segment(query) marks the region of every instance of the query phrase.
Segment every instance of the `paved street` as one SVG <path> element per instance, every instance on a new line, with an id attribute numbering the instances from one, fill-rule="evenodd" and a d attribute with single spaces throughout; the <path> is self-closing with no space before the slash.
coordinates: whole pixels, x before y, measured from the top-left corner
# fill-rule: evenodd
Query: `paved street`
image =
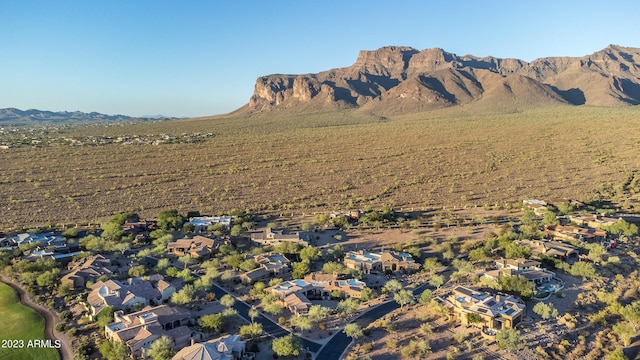
<path id="1" fill-rule="evenodd" d="M 268 318 L 261 314 L 254 320 L 262 325 L 264 332 L 274 337 L 280 337 L 288 335 L 290 332 Z M 246 303 L 236 299 L 236 301 L 233 308 L 237 310 L 239 315 L 248 320 L 250 319 L 248 314 L 251 307 Z M 319 351 L 322 345 L 307 339 L 302 338 L 304 348 L 315 353 Z M 228 293 L 227 291 L 217 285 L 213 284 L 213 291 L 216 295 L 216 298 L 219 299 L 223 296 Z"/>

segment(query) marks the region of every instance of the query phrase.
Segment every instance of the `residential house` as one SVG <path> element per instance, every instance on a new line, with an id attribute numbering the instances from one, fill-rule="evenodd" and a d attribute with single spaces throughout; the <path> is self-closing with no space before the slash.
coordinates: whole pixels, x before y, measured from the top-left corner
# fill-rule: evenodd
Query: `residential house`
<path id="1" fill-rule="evenodd" d="M 124 235 L 131 235 L 137 239 L 145 239 L 145 240 L 149 238 L 150 232 L 157 229 L 157 221 L 141 220 L 136 222 L 125 222 L 122 227 Z"/>
<path id="2" fill-rule="evenodd" d="M 343 261 L 346 267 L 361 271 L 365 274 L 380 272 L 393 272 L 397 271 L 412 272 L 419 270 L 420 265 L 414 261 L 411 255 L 407 253 L 393 251 L 373 252 L 360 251 L 356 252 L 353 251 L 346 254 Z"/>
<path id="3" fill-rule="evenodd" d="M 172 360 L 245 360 L 254 358 L 245 352 L 245 342 L 240 339 L 239 335 L 226 335 L 228 336 L 221 337 L 202 343 L 196 343 L 182 349 L 175 354 Z"/>
<path id="4" fill-rule="evenodd" d="M 376 253 L 360 251 L 356 252 L 352 251 L 345 254 L 343 262 L 346 267 L 351 269 L 360 270 L 363 274 L 367 274 L 374 273 L 382 271 L 382 264 L 380 260 L 380 254 Z"/>
<path id="5" fill-rule="evenodd" d="M 255 256 L 254 259 L 259 265 L 265 269 L 271 274 L 276 276 L 286 274 L 290 269 L 290 261 L 283 255 L 275 253 L 271 253 L 269 254 L 260 254 Z"/>
<path id="6" fill-rule="evenodd" d="M 344 216 L 345 217 L 351 220 L 357 220 L 362 216 L 363 212 L 359 210 L 352 210 L 348 211 L 341 211 L 343 212 L 332 211 L 330 214 L 330 218 L 333 219 Z"/>
<path id="7" fill-rule="evenodd" d="M 576 215 L 570 215 L 568 219 L 578 225 L 584 225 L 596 229 L 601 229 L 615 224 L 623 218 L 615 218 L 602 216 L 598 214 L 580 214 Z"/>
<path id="8" fill-rule="evenodd" d="M 213 217 L 203 216 L 201 217 L 192 217 L 187 224 L 192 224 L 194 227 L 194 231 L 207 231 L 210 226 L 218 224 L 227 229 L 230 229 L 237 216 L 227 216 Z"/>
<path id="9" fill-rule="evenodd" d="M 105 308 L 110 306 L 117 309 L 131 310 L 138 306 L 157 305 L 168 301 L 172 295 L 177 290 L 174 286 L 164 280 L 161 275 L 155 275 L 149 280 L 145 280 L 141 278 L 130 278 L 123 282 L 117 280 L 99 281 L 92 286 L 92 290 L 87 297 L 88 304 L 92 315 L 96 315 Z"/>
<path id="10" fill-rule="evenodd" d="M 520 300 L 509 296 L 499 295 L 492 295 L 488 293 L 481 292 L 461 286 L 458 286 L 453 289 L 451 294 L 446 300 L 445 304 L 452 309 L 454 314 L 463 325 L 474 325 L 479 327 L 500 330 L 502 329 L 513 328 L 522 321 L 525 315 L 526 305 Z"/>
<path id="11" fill-rule="evenodd" d="M 531 199 L 527 200 L 523 200 L 523 206 L 527 208 L 532 209 L 536 215 L 541 216 L 547 211 L 547 208 L 548 204 L 544 201 L 535 199 Z"/>
<path id="12" fill-rule="evenodd" d="M 114 260 L 105 257 L 105 256 L 98 254 L 77 260 L 68 264 L 68 269 L 72 270 L 61 278 L 61 284 L 70 286 L 72 290 L 84 288 L 88 282 L 96 282 L 101 276 L 114 277 L 121 276 L 127 273 L 129 266 L 121 266 Z"/>
<path id="13" fill-rule="evenodd" d="M 255 269 L 247 272 L 240 275 L 240 279 L 243 284 L 247 285 L 252 284 L 257 281 L 266 279 L 270 277 L 271 273 L 261 266 Z"/>
<path id="14" fill-rule="evenodd" d="M 11 237 L 6 238 L 2 243 L 16 247 L 21 245 L 30 244 L 35 244 L 42 248 L 49 248 L 54 249 L 57 251 L 63 251 L 68 250 L 67 243 L 67 239 L 64 237 L 51 232 L 46 233 L 21 233 Z"/>
<path id="15" fill-rule="evenodd" d="M 309 233 L 303 232 L 299 232 L 287 233 L 282 230 L 275 230 L 271 228 L 266 228 L 264 231 L 256 233 L 251 233 L 251 239 L 252 241 L 261 245 L 276 245 L 282 242 L 292 242 L 300 244 L 304 246 L 311 246 L 311 237 Z"/>
<path id="16" fill-rule="evenodd" d="M 522 276 L 537 285 L 550 282 L 556 273 L 540 268 L 540 262 L 533 260 L 519 258 L 521 259 L 503 259 L 495 260 L 495 265 L 497 270 L 488 271 L 483 276 L 497 280 L 502 276 Z"/>
<path id="17" fill-rule="evenodd" d="M 193 331 L 187 326 L 190 322 L 190 314 L 185 311 L 164 305 L 153 307 L 147 307 L 140 311 L 126 315 L 121 311 L 114 312 L 114 322 L 105 326 L 105 335 L 107 339 L 113 342 L 120 342 L 126 345 L 132 355 L 140 357 L 145 355 L 144 353 L 151 345 L 154 341 L 163 336 L 167 336 L 173 340 L 174 347 L 179 348 L 188 345 L 191 341 L 193 337 Z"/>
<path id="18" fill-rule="evenodd" d="M 392 251 L 387 251 L 380 253 L 380 260 L 382 264 L 383 271 L 387 271 L 396 272 L 394 271 L 412 272 L 419 271 L 420 265 L 414 261 L 413 257 L 408 253 Z"/>
<path id="19" fill-rule="evenodd" d="M 594 228 L 586 228 L 574 226 L 548 225 L 545 228 L 544 233 L 546 237 L 552 240 L 561 240 L 569 241 L 574 240 L 588 242 L 601 241 L 606 239 L 607 235 L 605 230 Z"/>
<path id="20" fill-rule="evenodd" d="M 293 313 L 297 315 L 305 314 L 312 304 L 310 299 L 327 300 L 331 298 L 332 294 L 339 293 L 341 297 L 354 297 L 359 298 L 361 292 L 367 285 L 363 282 L 355 279 L 337 280 L 336 275 L 328 274 L 313 273 L 308 275 L 303 279 L 291 280 L 265 289 L 265 291 L 272 293 L 279 297 L 287 308 Z"/>
<path id="21" fill-rule="evenodd" d="M 520 240 L 519 243 L 526 246 L 530 247 L 532 251 L 532 255 L 542 255 L 559 258 L 565 260 L 572 258 L 577 258 L 579 254 L 577 248 L 573 246 L 557 241 L 541 240 Z"/>
<path id="22" fill-rule="evenodd" d="M 168 252 L 177 256 L 183 256 L 189 254 L 195 258 L 209 259 L 217 250 L 221 244 L 220 240 L 213 239 L 201 236 L 198 235 L 192 238 L 181 239 L 167 244 L 167 248 Z"/>

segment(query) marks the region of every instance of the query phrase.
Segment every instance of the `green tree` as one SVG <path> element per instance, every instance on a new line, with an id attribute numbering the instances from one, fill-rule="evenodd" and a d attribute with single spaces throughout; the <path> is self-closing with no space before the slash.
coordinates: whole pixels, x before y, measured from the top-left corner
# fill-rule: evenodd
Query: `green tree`
<path id="1" fill-rule="evenodd" d="M 85 237 L 84 237 L 79 240 L 79 244 L 87 250 L 94 251 L 103 251 L 105 248 L 106 244 L 106 240 L 101 238 L 99 238 L 94 235 L 89 235 Z"/>
<path id="2" fill-rule="evenodd" d="M 253 284 L 253 288 L 250 291 L 250 295 L 252 296 L 261 298 L 264 294 L 264 290 L 266 286 L 265 286 L 264 282 L 259 281 Z"/>
<path id="3" fill-rule="evenodd" d="M 575 211 L 576 210 L 574 205 L 567 202 L 568 203 L 562 203 L 559 205 L 558 206 L 558 210 L 561 214 L 566 215 L 568 215 L 574 213 Z"/>
<path id="4" fill-rule="evenodd" d="M 192 301 L 195 294 L 195 287 L 192 285 L 185 285 L 181 290 L 173 294 L 171 298 L 171 302 L 174 304 L 179 305 L 183 305 L 188 303 Z"/>
<path id="5" fill-rule="evenodd" d="M 345 274 L 348 270 L 345 265 L 335 262 L 328 262 L 323 264 L 322 268 L 322 272 L 328 274 Z"/>
<path id="6" fill-rule="evenodd" d="M 167 258 L 161 258 L 163 259 L 159 259 L 157 264 L 156 269 L 160 272 L 166 270 L 170 265 L 171 264 L 169 259 Z"/>
<path id="7" fill-rule="evenodd" d="M 37 285 L 41 287 L 52 288 L 57 282 L 57 280 L 60 274 L 60 269 L 56 268 L 46 271 L 38 276 L 36 280 Z"/>
<path id="8" fill-rule="evenodd" d="M 272 345 L 272 349 L 276 355 L 284 357 L 289 356 L 299 356 L 303 350 L 303 346 L 301 340 L 297 337 L 291 334 L 280 338 L 278 338 L 273 340 Z"/>
<path id="9" fill-rule="evenodd" d="M 310 265 L 309 263 L 305 261 L 300 261 L 302 262 L 296 262 L 292 263 L 293 270 L 292 273 L 292 277 L 295 279 L 300 279 L 310 272 Z"/>
<path id="10" fill-rule="evenodd" d="M 227 294 L 224 294 L 219 300 L 220 304 L 221 304 L 226 307 L 231 307 L 235 304 L 235 300 L 231 295 Z"/>
<path id="11" fill-rule="evenodd" d="M 619 220 L 614 224 L 609 226 L 603 227 L 607 232 L 613 234 L 623 234 L 627 236 L 634 236 L 638 234 L 638 226 L 634 224 L 628 222 L 624 220 Z"/>
<path id="12" fill-rule="evenodd" d="M 224 316 L 220 313 L 216 313 L 207 315 L 201 317 L 199 323 L 204 330 L 208 332 L 221 332 L 225 325 L 225 320 Z"/>
<path id="13" fill-rule="evenodd" d="M 99 350 L 105 360 L 121 360 L 127 358 L 127 350 L 125 346 L 122 342 L 116 342 L 112 343 L 107 340 L 103 340 L 99 346 Z"/>
<path id="14" fill-rule="evenodd" d="M 528 208 L 520 219 L 521 223 L 524 225 L 532 225 L 536 224 L 538 218 L 534 211 Z"/>
<path id="15" fill-rule="evenodd" d="M 504 329 L 498 331 L 496 335 L 496 342 L 498 346 L 502 349 L 517 349 L 521 347 L 523 342 L 521 338 L 520 331 L 513 329 Z"/>
<path id="16" fill-rule="evenodd" d="M 110 222 L 109 223 L 103 224 L 102 225 L 103 233 L 102 231 L 101 237 L 102 237 L 108 240 L 116 241 L 120 241 L 122 237 L 124 234 L 121 224 Z"/>
<path id="17" fill-rule="evenodd" d="M 345 254 L 345 251 L 343 245 L 339 244 L 337 244 L 328 250 L 328 253 L 334 261 L 339 260 L 343 258 Z"/>
<path id="18" fill-rule="evenodd" d="M 268 294 L 262 298 L 261 303 L 263 311 L 275 316 L 280 314 L 283 310 L 283 306 L 281 304 L 279 299 L 273 294 Z"/>
<path id="19" fill-rule="evenodd" d="M 227 265 L 232 267 L 233 269 L 238 270 L 245 259 L 243 255 L 239 254 L 235 253 L 237 254 L 232 254 L 225 257 L 224 261 Z"/>
<path id="20" fill-rule="evenodd" d="M 317 322 L 318 322 L 328 317 L 331 312 L 331 309 L 320 305 L 312 305 L 309 309 L 307 315 L 312 321 Z"/>
<path id="21" fill-rule="evenodd" d="M 505 248 L 505 257 L 509 259 L 525 258 L 529 257 L 531 253 L 531 249 L 529 247 L 511 242 Z"/>
<path id="22" fill-rule="evenodd" d="M 474 261 L 483 261 L 487 260 L 488 256 L 488 252 L 485 248 L 481 247 L 470 251 L 469 254 L 469 260 Z"/>
<path id="23" fill-rule="evenodd" d="M 127 222 L 138 222 L 140 219 L 138 214 L 133 212 L 123 212 L 116 215 L 112 217 L 109 221 L 110 223 L 114 223 L 119 225 L 123 225 Z"/>
<path id="24" fill-rule="evenodd" d="M 625 322 L 619 322 L 613 326 L 613 332 L 617 335 L 624 346 L 629 346 L 631 343 L 631 339 L 635 336 L 636 332 L 633 326 Z"/>
<path id="25" fill-rule="evenodd" d="M 505 291 L 509 291 L 516 292 L 524 299 L 531 299 L 534 294 L 534 287 L 533 283 L 529 282 L 524 276 L 515 275 L 510 276 L 506 275 L 500 277 L 498 281 L 501 290 Z"/>
<path id="26" fill-rule="evenodd" d="M 629 360 L 629 359 L 624 353 L 623 349 L 616 349 L 607 355 L 606 360 Z"/>
<path id="27" fill-rule="evenodd" d="M 435 274 L 437 270 L 441 265 L 437 258 L 431 257 L 426 259 L 425 259 L 423 267 L 429 274 Z"/>
<path id="28" fill-rule="evenodd" d="M 104 308 L 96 315 L 96 321 L 100 329 L 104 329 L 105 326 L 113 322 L 114 320 L 114 314 L 115 310 L 112 306 L 108 306 Z"/>
<path id="29" fill-rule="evenodd" d="M 250 324 L 241 326 L 239 329 L 239 335 L 245 339 L 250 339 L 248 340 L 256 339 L 262 336 L 264 332 L 263 327 L 261 323 L 257 323 L 253 322 Z"/>
<path id="30" fill-rule="evenodd" d="M 364 334 L 363 330 L 358 324 L 354 323 L 350 323 L 346 325 L 345 324 L 344 330 L 345 334 L 350 337 L 354 340 L 356 340 L 363 336 Z"/>
<path id="31" fill-rule="evenodd" d="M 482 323 L 485 321 L 483 319 L 479 314 L 475 313 L 467 313 L 466 315 L 467 319 L 467 323 L 471 324 Z"/>
<path id="32" fill-rule="evenodd" d="M 414 295 L 413 295 L 412 291 L 404 289 L 403 289 L 394 294 L 394 300 L 401 306 L 401 310 L 403 309 L 405 305 L 410 305 L 414 303 L 415 303 Z"/>
<path id="33" fill-rule="evenodd" d="M 432 286 L 438 288 L 443 285 L 445 281 L 444 276 L 440 275 L 432 275 L 428 283 Z"/>
<path id="34" fill-rule="evenodd" d="M 353 298 L 346 298 L 348 299 L 341 300 L 338 304 L 336 308 L 339 313 L 344 316 L 348 316 L 354 313 L 358 310 L 359 306 L 359 304 L 357 300 Z"/>
<path id="35" fill-rule="evenodd" d="M 255 319 L 259 317 L 259 312 L 253 305 L 248 312 L 248 316 L 250 317 L 252 324 L 255 320 Z"/>
<path id="36" fill-rule="evenodd" d="M 297 317 L 292 317 L 290 320 L 291 325 L 297 327 L 303 332 L 306 330 L 311 330 L 313 327 L 313 321 L 307 316 L 295 316 Z"/>
<path id="37" fill-rule="evenodd" d="M 559 224 L 559 220 L 557 218 L 555 213 L 551 211 L 548 211 L 544 213 L 544 214 L 542 222 L 545 225 L 550 225 Z"/>
<path id="38" fill-rule="evenodd" d="M 70 228 L 63 231 L 61 235 L 67 238 L 74 238 L 78 236 L 78 232 L 77 229 L 73 228 Z"/>
<path id="39" fill-rule="evenodd" d="M 429 303 L 433 300 L 434 297 L 432 291 L 428 289 L 425 289 L 421 294 L 419 298 L 419 303 L 425 305 Z"/>
<path id="40" fill-rule="evenodd" d="M 321 254 L 320 250 L 314 247 L 310 246 L 304 248 L 300 250 L 300 254 L 299 255 L 301 260 L 307 262 L 311 262 L 316 260 L 320 258 Z"/>
<path id="41" fill-rule="evenodd" d="M 640 326 L 640 300 L 638 300 L 626 305 L 620 309 L 620 314 L 624 319 L 626 319 L 636 332 Z"/>
<path id="42" fill-rule="evenodd" d="M 556 318 L 558 315 L 558 310 L 552 305 L 554 304 L 547 304 L 542 302 L 538 302 L 533 308 L 533 312 L 539 315 L 544 319 Z"/>
<path id="43" fill-rule="evenodd" d="M 242 234 L 242 230 L 243 230 L 241 225 L 233 225 L 230 231 L 230 235 L 235 237 L 240 236 L 241 232 Z"/>
<path id="44" fill-rule="evenodd" d="M 247 259 L 240 263 L 239 268 L 241 270 L 247 272 L 252 270 L 258 267 L 258 265 L 255 260 L 251 259 Z"/>
<path id="45" fill-rule="evenodd" d="M 150 348 L 148 349 L 147 354 L 154 360 L 171 360 L 175 353 L 173 349 L 173 340 L 166 336 L 162 336 L 151 344 Z"/>
<path id="46" fill-rule="evenodd" d="M 137 266 L 131 267 L 128 272 L 128 275 L 131 277 L 141 277 L 145 275 L 147 271 L 146 267 L 143 265 L 139 265 Z"/>
<path id="47" fill-rule="evenodd" d="M 403 286 L 398 280 L 394 279 L 389 279 L 385 284 L 382 289 L 382 292 L 388 294 L 393 294 L 399 291 L 403 288 Z"/>
<path id="48" fill-rule="evenodd" d="M 307 222 L 303 222 L 301 225 L 301 230 L 307 232 L 314 230 L 313 229 L 313 225 L 311 223 Z"/>
<path id="49" fill-rule="evenodd" d="M 573 264 L 570 269 L 570 274 L 577 277 L 581 277 L 586 280 L 587 279 L 592 279 L 598 276 L 596 271 L 592 264 L 590 263 L 580 261 Z"/>
<path id="50" fill-rule="evenodd" d="M 193 255 L 189 254 L 185 254 L 185 255 L 178 258 L 178 261 L 182 263 L 184 267 L 182 268 L 185 269 L 190 265 L 196 262 L 196 259 L 191 256 Z"/>
<path id="51" fill-rule="evenodd" d="M 378 295 L 375 290 L 374 290 L 370 288 L 364 288 L 360 293 L 360 300 L 363 301 L 367 301 L 375 299 Z"/>
<path id="52" fill-rule="evenodd" d="M 185 220 L 177 211 L 178 210 L 173 209 L 161 211 L 158 215 L 158 219 L 157 224 L 158 228 L 168 231 L 177 230 L 181 230 Z"/>

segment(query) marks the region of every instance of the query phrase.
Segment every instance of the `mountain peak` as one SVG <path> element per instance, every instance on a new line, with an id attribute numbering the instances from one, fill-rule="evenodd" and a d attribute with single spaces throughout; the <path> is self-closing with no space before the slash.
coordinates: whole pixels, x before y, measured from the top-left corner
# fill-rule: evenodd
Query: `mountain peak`
<path id="1" fill-rule="evenodd" d="M 353 66 L 329 70 L 317 74 L 295 75 L 272 75 L 260 77 L 256 82 L 256 88 L 247 108 L 249 112 L 277 109 L 331 109 L 344 106 L 366 108 L 372 111 L 384 113 L 412 112 L 468 104 L 477 104 L 485 108 L 515 108 L 544 106 L 558 104 L 617 106 L 640 104 L 640 49 L 610 44 L 604 49 L 583 57 L 550 57 L 537 59 L 530 63 L 514 58 L 476 57 L 472 55 L 459 56 L 439 48 L 431 48 L 420 51 L 408 46 L 387 46 L 374 50 L 361 50 Z"/>

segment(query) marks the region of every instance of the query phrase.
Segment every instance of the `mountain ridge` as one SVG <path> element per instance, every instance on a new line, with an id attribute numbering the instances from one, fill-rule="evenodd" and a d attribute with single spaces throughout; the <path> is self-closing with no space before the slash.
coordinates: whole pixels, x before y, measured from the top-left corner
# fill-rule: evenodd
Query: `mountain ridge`
<path id="1" fill-rule="evenodd" d="M 640 49 L 609 44 L 605 49 L 580 57 L 549 57 L 536 59 L 530 62 L 514 58 L 478 57 L 471 55 L 459 56 L 439 48 L 431 48 L 420 51 L 408 46 L 387 46 L 374 50 L 361 50 L 353 65 L 312 74 L 275 74 L 258 77 L 248 104 L 238 110 L 249 114 L 277 110 L 330 110 L 338 108 L 360 108 L 383 114 L 391 114 L 426 111 L 461 105 L 487 109 L 514 109 L 558 105 L 628 106 L 640 104 Z"/>
<path id="2" fill-rule="evenodd" d="M 156 121 L 176 118 L 160 117 L 133 117 L 119 114 L 109 115 L 96 112 L 92 112 L 88 113 L 79 111 L 51 111 L 34 109 L 22 110 L 15 108 L 2 108 L 0 111 L 0 124 L 19 125 L 25 125 L 59 123 L 109 123 L 120 122 L 143 121 Z"/>

